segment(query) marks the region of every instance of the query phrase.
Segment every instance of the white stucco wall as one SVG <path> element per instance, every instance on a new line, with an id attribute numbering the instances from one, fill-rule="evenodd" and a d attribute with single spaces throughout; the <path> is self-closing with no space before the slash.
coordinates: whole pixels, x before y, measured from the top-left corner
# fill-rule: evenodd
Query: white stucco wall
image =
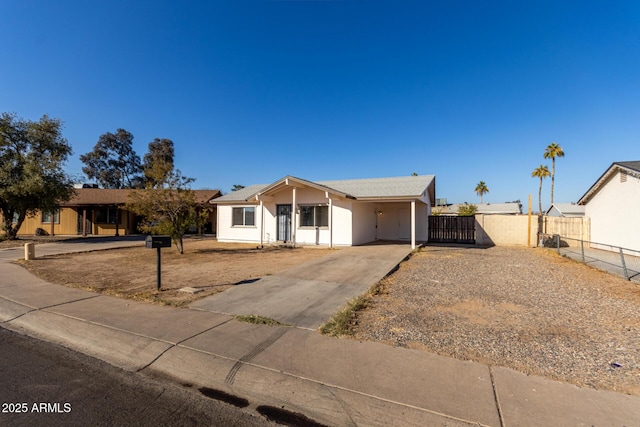
<path id="1" fill-rule="evenodd" d="M 260 238 L 259 229 L 261 219 L 259 206 L 246 204 L 242 205 L 236 205 L 232 206 L 228 205 L 217 205 L 217 240 L 223 242 L 259 242 Z M 232 215 L 233 207 L 243 207 L 255 207 L 255 226 L 232 226 Z"/>
<path id="2" fill-rule="evenodd" d="M 594 242 L 623 247 L 640 251 L 640 179 L 631 175 L 627 175 L 626 182 L 621 182 L 621 175 L 618 170 L 604 185 L 585 206 L 585 216 L 589 217 L 591 222 L 591 240 Z"/>
<path id="3" fill-rule="evenodd" d="M 377 240 L 404 240 L 409 242 L 411 238 L 411 202 L 366 202 L 332 196 L 332 231 L 327 227 L 301 227 L 299 209 L 295 209 L 295 239 L 297 244 L 306 245 L 328 245 L 332 242 L 333 246 L 346 246 L 362 244 Z M 264 201 L 264 216 L 259 204 L 218 205 L 217 228 L 218 240 L 222 242 L 246 242 L 259 243 L 262 223 L 262 240 L 264 244 L 275 243 L 277 239 L 277 204 L 293 204 L 292 188 L 286 188 Z M 428 215 L 430 210 L 428 196 L 421 201 L 416 201 L 416 241 L 426 241 L 428 237 Z M 296 205 L 328 205 L 329 201 L 324 191 L 311 188 L 296 188 Z M 255 206 L 255 226 L 232 226 L 232 207 Z"/>
<path id="4" fill-rule="evenodd" d="M 375 209 L 378 213 L 378 221 L 377 238 L 381 240 L 405 240 L 410 241 L 411 235 L 411 202 L 399 202 L 379 203 L 375 204 Z M 430 212 L 430 205 L 417 201 L 415 205 L 416 225 L 416 241 L 423 242 L 428 240 L 428 216 Z"/>
<path id="5" fill-rule="evenodd" d="M 367 243 L 376 240 L 376 211 L 379 209 L 378 204 L 356 201 L 352 203 L 352 218 L 353 244 L 355 245 Z"/>

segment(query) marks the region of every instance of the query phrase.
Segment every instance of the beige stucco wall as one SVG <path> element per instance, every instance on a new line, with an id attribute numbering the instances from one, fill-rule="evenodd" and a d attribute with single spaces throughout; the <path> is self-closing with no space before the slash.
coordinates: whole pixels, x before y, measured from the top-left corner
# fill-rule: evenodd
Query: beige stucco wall
<path id="1" fill-rule="evenodd" d="M 501 245 L 536 246 L 537 244 L 538 218 L 534 215 L 531 216 L 531 224 L 529 237 L 528 241 L 527 233 L 529 226 L 529 215 L 494 215 L 476 214 L 476 245 L 480 246 Z"/>

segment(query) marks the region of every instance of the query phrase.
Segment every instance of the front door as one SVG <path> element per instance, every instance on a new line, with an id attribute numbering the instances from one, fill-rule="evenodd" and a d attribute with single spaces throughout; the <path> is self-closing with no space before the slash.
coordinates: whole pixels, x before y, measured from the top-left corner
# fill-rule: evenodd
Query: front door
<path id="1" fill-rule="evenodd" d="M 398 225 L 397 238 L 401 240 L 409 240 L 411 237 L 411 219 L 410 210 L 407 208 L 398 208 L 396 213 Z"/>
<path id="2" fill-rule="evenodd" d="M 291 215 L 292 205 L 277 205 L 277 240 L 286 242 L 291 239 Z"/>
<path id="3" fill-rule="evenodd" d="M 83 235 L 83 233 L 92 234 L 92 229 L 93 225 L 92 221 L 93 211 L 92 209 L 84 208 L 78 208 L 77 232 L 79 235 Z M 83 221 L 86 215 L 86 222 Z"/>

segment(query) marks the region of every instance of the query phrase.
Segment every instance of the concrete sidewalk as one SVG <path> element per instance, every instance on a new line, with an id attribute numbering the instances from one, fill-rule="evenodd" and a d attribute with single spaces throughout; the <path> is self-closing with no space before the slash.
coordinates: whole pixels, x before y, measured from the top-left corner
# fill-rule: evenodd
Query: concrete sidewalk
<path id="1" fill-rule="evenodd" d="M 567 247 L 561 247 L 558 252 L 562 255 L 600 270 L 602 270 L 614 275 L 626 278 L 624 270 L 622 266 L 622 260 L 619 252 L 616 252 L 593 248 Z M 640 284 L 640 257 L 625 254 L 626 274 L 630 280 Z"/>
<path id="2" fill-rule="evenodd" d="M 249 400 L 251 410 L 262 404 L 301 413 L 322 424 L 341 426 L 349 425 L 546 426 L 628 426 L 640 424 L 640 397 L 581 388 L 537 377 L 532 377 L 507 369 L 442 357 L 417 350 L 391 347 L 383 344 L 326 337 L 307 329 L 247 324 L 236 320 L 231 316 L 202 310 L 169 308 L 110 297 L 50 284 L 34 277 L 17 265 L 0 261 L 0 326 L 72 348 L 126 369 L 171 378 L 176 381 L 214 389 Z"/>

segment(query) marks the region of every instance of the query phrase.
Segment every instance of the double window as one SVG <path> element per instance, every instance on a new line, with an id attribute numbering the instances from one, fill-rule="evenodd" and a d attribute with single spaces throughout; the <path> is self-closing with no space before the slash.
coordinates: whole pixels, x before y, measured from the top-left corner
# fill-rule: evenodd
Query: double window
<path id="1" fill-rule="evenodd" d="M 96 212 L 95 222 L 99 224 L 116 224 L 117 218 L 117 208 L 98 208 Z"/>
<path id="2" fill-rule="evenodd" d="M 302 205 L 304 206 L 300 206 L 300 227 L 328 227 L 328 206 L 324 205 L 316 206 Z"/>
<path id="3" fill-rule="evenodd" d="M 41 222 L 45 224 L 49 224 L 53 221 L 54 223 L 58 223 L 60 222 L 59 213 L 59 209 L 57 209 L 52 212 L 42 212 L 42 220 Z M 17 222 L 17 218 L 14 214 L 14 218 L 15 222 Z"/>
<path id="4" fill-rule="evenodd" d="M 232 217 L 232 226 L 255 226 L 255 207 L 234 207 Z"/>

